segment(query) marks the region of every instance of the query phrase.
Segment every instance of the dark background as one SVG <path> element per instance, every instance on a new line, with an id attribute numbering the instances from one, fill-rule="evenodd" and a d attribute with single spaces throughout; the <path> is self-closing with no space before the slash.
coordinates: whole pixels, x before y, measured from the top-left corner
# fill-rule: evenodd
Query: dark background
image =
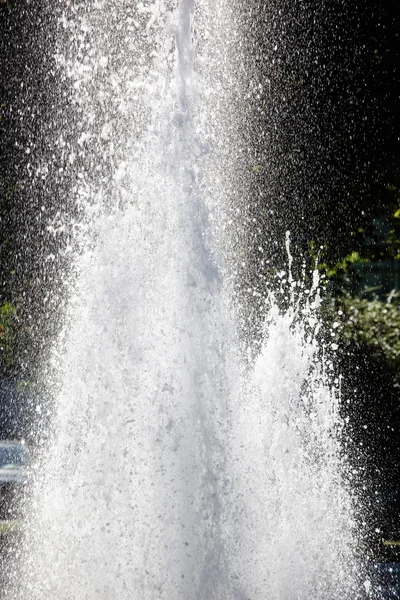
<path id="1" fill-rule="evenodd" d="M 400 149 L 399 104 L 399 8 L 396 2 L 389 6 L 367 0 L 350 2 L 297 0 L 289 2 L 255 2 L 248 38 L 250 54 L 263 90 L 261 98 L 254 98 L 256 108 L 261 108 L 252 138 L 255 158 L 254 187 L 260 189 L 265 200 L 250 207 L 258 219 L 262 208 L 266 209 L 262 238 L 269 231 L 274 239 L 284 238 L 285 230 L 290 230 L 295 244 L 307 248 L 312 240 L 317 248 L 324 246 L 323 258 L 331 264 L 354 250 L 362 251 L 366 236 L 372 233 L 374 217 L 390 218 L 399 206 Z M 398 245 L 392 252 L 398 254 Z"/>

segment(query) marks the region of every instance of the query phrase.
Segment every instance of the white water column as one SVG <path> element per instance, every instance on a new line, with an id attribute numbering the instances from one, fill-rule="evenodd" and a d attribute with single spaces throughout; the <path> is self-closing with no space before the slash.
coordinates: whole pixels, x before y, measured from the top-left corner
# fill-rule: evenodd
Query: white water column
<path id="1" fill-rule="evenodd" d="M 241 83 L 232 69 L 242 51 L 231 4 L 201 0 L 67 3 L 62 20 L 58 58 L 76 106 L 76 140 L 66 149 L 66 160 L 76 161 L 77 181 L 71 189 L 87 212 L 79 228 L 81 253 L 75 256 L 77 279 L 71 286 L 71 297 L 63 335 L 53 350 L 56 380 L 48 383 L 58 389 L 51 439 L 35 472 L 36 482 L 24 552 L 8 597 L 33 600 L 159 600 L 297 600 L 354 598 L 351 580 L 352 561 L 351 500 L 343 484 L 336 435 L 339 426 L 336 388 L 330 381 L 329 364 L 314 338 L 318 323 L 316 286 L 311 292 L 311 301 L 297 304 L 295 292 L 290 310 L 282 316 L 269 296 L 262 350 L 254 365 L 241 358 L 236 337 L 232 296 L 235 269 L 230 247 L 235 236 L 235 200 L 247 186 L 246 177 L 238 178 L 237 169 L 244 161 L 234 123 Z"/>

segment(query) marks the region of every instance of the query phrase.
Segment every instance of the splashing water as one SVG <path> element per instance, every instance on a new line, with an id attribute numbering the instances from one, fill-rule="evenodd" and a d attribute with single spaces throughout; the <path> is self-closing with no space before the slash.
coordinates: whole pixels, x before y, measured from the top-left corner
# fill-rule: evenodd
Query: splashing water
<path id="1" fill-rule="evenodd" d="M 225 146 L 235 126 L 227 124 L 226 113 L 234 83 L 229 64 L 221 59 L 236 43 L 231 9 L 222 0 L 217 8 L 206 1 L 153 2 L 71 4 L 62 20 L 65 41 L 72 37 L 76 44 L 66 45 L 59 59 L 77 91 L 76 110 L 81 120 L 76 155 L 83 148 L 77 191 L 91 225 L 76 262 L 79 273 L 71 300 L 63 338 L 54 354 L 61 380 L 50 443 L 37 471 L 35 491 L 22 561 L 8 596 L 33 600 L 182 599 L 264 599 L 277 600 L 354 598 L 350 496 L 342 484 L 337 438 L 339 397 L 329 382 L 329 363 L 315 339 L 317 303 L 294 301 L 284 316 L 270 300 L 261 352 L 253 362 L 241 359 L 231 305 L 232 260 L 228 257 L 234 234 L 227 205 L 237 196 L 236 150 Z"/>

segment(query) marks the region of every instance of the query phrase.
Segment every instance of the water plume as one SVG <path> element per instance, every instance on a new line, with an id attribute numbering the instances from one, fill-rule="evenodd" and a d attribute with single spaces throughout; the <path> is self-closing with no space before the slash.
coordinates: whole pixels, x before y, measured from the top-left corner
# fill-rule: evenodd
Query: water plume
<path id="1" fill-rule="evenodd" d="M 261 347 L 244 358 L 235 323 L 234 286 L 235 214 L 240 214 L 232 204 L 240 194 L 237 149 L 223 145 L 234 136 L 235 126 L 227 123 L 233 74 L 222 42 L 233 35 L 232 7 L 193 0 L 107 3 L 69 4 L 60 22 L 64 32 L 58 60 L 76 91 L 76 141 L 71 143 L 70 158 L 77 161 L 76 193 L 83 210 L 70 300 L 64 331 L 53 352 L 58 390 L 51 432 L 35 474 L 36 482 L 23 554 L 9 593 L 12 598 L 79 600 L 126 598 L 178 600 L 353 598 L 351 498 L 343 482 L 338 441 L 338 397 L 324 353 L 315 336 L 318 325 L 317 288 L 310 291 L 311 300 L 298 302 L 294 293 L 288 310 L 282 313 L 266 290 L 266 316 Z M 289 277 L 290 290 L 297 284 Z"/>

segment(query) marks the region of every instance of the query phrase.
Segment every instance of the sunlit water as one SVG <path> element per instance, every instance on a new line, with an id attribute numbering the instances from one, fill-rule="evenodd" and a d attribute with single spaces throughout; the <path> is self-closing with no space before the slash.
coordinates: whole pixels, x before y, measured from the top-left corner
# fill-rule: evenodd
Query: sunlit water
<path id="1" fill-rule="evenodd" d="M 157 1 L 74 4 L 65 9 L 58 60 L 74 93 L 77 118 L 76 139 L 66 159 L 76 163 L 77 184 L 72 189 L 86 208 L 79 240 L 81 251 L 75 258 L 77 273 L 63 335 L 53 352 L 59 390 L 50 441 L 37 470 L 33 502 L 21 559 L 16 564 L 7 596 L 29 600 L 158 600 L 294 600 L 354 598 L 353 524 L 349 492 L 344 488 L 338 445 L 338 393 L 331 376 L 331 364 L 316 341 L 318 297 L 316 277 L 308 300 L 288 275 L 288 290 L 297 290 L 286 314 L 281 314 L 266 289 L 264 340 L 259 353 L 239 342 L 235 321 L 240 309 L 235 304 L 235 219 L 246 182 L 238 177 L 241 143 L 233 121 L 241 82 L 235 79 L 235 63 L 240 55 L 240 36 L 231 3 Z"/>

